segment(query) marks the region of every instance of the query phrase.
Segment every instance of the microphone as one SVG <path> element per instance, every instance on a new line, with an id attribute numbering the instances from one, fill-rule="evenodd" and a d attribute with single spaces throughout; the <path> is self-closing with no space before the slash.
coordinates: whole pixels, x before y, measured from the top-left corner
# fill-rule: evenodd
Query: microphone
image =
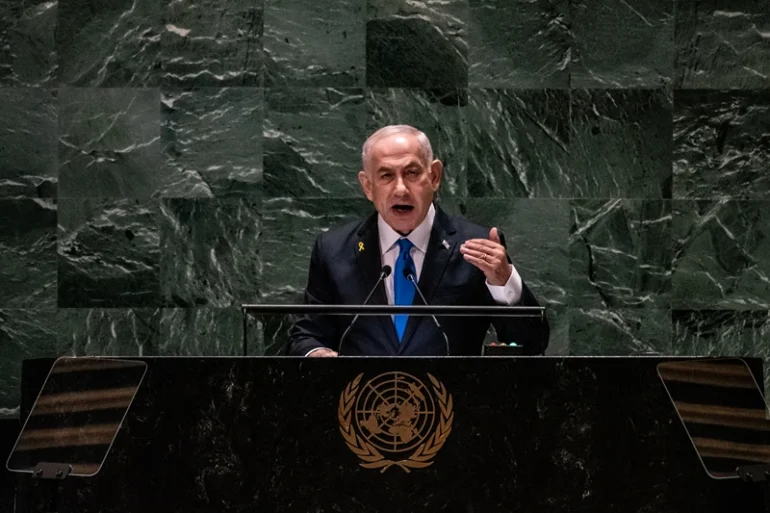
<path id="1" fill-rule="evenodd" d="M 391 274 L 392 270 L 391 266 L 385 264 L 381 269 L 378 279 L 374 287 L 373 287 L 363 303 L 363 306 L 367 304 L 375 291 L 385 278 L 386 278 Z M 350 331 L 360 314 L 356 314 L 355 316 L 341 337 L 339 342 L 337 351 L 338 355 L 342 355 L 341 350 L 343 341 Z"/>
<path id="2" fill-rule="evenodd" d="M 423 302 L 427 306 L 428 304 L 424 296 L 419 288 L 415 279 L 414 273 L 409 267 L 405 267 L 403 270 L 404 277 L 412 283 Z M 444 337 L 445 343 L 446 355 L 449 356 L 450 355 L 448 338 L 443 328 L 438 321 L 435 315 L 431 314 L 432 319 Z"/>

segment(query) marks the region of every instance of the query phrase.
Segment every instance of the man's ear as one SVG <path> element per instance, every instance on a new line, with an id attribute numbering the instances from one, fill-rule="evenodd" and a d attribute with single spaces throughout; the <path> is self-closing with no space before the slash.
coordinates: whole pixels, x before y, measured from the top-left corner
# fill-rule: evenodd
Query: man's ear
<path id="1" fill-rule="evenodd" d="M 373 201 L 372 188 L 372 184 L 369 175 L 365 171 L 361 170 L 358 174 L 358 178 L 363 191 L 365 195 L 369 201 Z"/>
<path id="2" fill-rule="evenodd" d="M 432 186 L 434 192 L 438 190 L 440 185 L 441 180 L 443 173 L 443 165 L 440 160 L 436 159 L 431 163 L 430 168 L 430 179 Z"/>

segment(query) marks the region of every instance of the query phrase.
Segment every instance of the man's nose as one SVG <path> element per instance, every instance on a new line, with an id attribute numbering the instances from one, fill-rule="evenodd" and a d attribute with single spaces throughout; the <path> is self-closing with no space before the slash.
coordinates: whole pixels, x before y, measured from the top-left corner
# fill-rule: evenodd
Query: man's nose
<path id="1" fill-rule="evenodd" d="M 395 194 L 401 196 L 408 194 L 408 188 L 406 185 L 406 183 L 402 177 L 398 176 L 396 180 L 394 191 Z"/>

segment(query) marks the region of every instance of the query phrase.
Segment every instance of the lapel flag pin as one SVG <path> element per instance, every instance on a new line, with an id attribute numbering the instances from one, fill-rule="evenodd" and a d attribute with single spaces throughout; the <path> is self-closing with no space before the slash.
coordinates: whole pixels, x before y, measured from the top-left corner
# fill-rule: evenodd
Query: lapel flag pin
<path id="1" fill-rule="evenodd" d="M 364 251 L 364 244 L 363 242 L 359 242 L 358 245 L 358 250 L 359 252 Z"/>
<path id="2" fill-rule="evenodd" d="M 449 249 L 450 247 L 449 243 L 445 240 L 443 240 L 442 243 L 445 249 Z"/>

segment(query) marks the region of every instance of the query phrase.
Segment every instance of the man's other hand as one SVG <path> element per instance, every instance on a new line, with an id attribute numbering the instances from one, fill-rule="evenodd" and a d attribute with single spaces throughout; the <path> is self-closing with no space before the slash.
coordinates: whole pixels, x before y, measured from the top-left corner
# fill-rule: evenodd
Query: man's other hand
<path id="1" fill-rule="evenodd" d="M 308 355 L 308 357 L 337 357 L 338 353 L 332 349 L 326 348 L 322 348 L 315 351 Z"/>

